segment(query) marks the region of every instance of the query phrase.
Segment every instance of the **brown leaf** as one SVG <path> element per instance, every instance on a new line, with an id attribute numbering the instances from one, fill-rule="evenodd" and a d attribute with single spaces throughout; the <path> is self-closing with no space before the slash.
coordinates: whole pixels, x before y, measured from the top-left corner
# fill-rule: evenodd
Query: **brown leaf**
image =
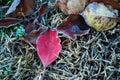
<path id="1" fill-rule="evenodd" d="M 57 2 L 57 4 L 62 11 L 66 14 L 78 14 L 83 11 L 87 3 L 87 0 L 56 0 Z"/>
<path id="2" fill-rule="evenodd" d="M 72 15 L 68 16 L 67 20 L 64 20 L 57 28 L 57 30 L 63 33 L 74 40 L 76 39 L 76 36 L 80 36 L 84 35 L 88 33 L 90 29 L 88 25 L 86 23 L 84 19 L 81 15 Z"/>
<path id="3" fill-rule="evenodd" d="M 21 40 L 26 41 L 24 42 L 31 43 L 35 48 L 36 46 L 36 40 L 39 35 L 42 31 L 42 29 L 38 28 L 40 29 L 36 29 L 34 24 L 31 22 L 30 22 L 26 25 L 25 29 L 26 35 L 23 37 L 21 37 Z"/>
<path id="4" fill-rule="evenodd" d="M 32 23 L 34 22 L 30 22 L 26 25 L 25 30 L 26 34 L 28 34 L 33 30 L 35 29 L 35 24 Z"/>
<path id="5" fill-rule="evenodd" d="M 43 3 L 42 2 L 40 9 L 38 13 L 38 20 L 41 20 L 41 17 L 45 15 L 47 11 L 47 10 L 48 7 L 47 2 Z"/>
<path id="6" fill-rule="evenodd" d="M 111 5 L 113 8 L 120 10 L 120 3 L 114 0 L 90 0 L 90 2 L 103 2 L 103 3 Z"/>
<path id="7" fill-rule="evenodd" d="M 36 41 L 39 35 L 42 31 L 42 29 L 37 29 L 39 30 L 34 30 L 29 34 L 25 35 L 27 36 L 21 37 L 21 40 L 26 41 L 24 42 L 31 43 L 35 48 L 36 46 Z"/>
<path id="8" fill-rule="evenodd" d="M 24 17 L 30 14 L 33 10 L 35 6 L 35 0 L 28 0 L 30 1 L 26 0 L 14 0 L 14 1 L 10 7 L 6 14 L 6 17 L 16 17 L 14 18 L 19 17 Z"/>
<path id="9" fill-rule="evenodd" d="M 22 20 L 14 18 L 8 18 L 0 20 L 0 28 L 7 28 L 11 26 L 19 23 L 23 21 Z"/>
<path id="10" fill-rule="evenodd" d="M 39 13 L 39 15 L 44 16 L 46 14 L 47 8 L 48 7 L 46 2 L 44 3 L 42 3 Z"/>

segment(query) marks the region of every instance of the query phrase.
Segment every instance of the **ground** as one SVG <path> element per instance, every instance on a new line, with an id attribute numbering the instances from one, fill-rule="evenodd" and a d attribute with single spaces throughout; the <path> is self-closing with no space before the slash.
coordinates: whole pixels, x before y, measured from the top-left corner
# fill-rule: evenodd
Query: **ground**
<path id="1" fill-rule="evenodd" d="M 106 31 L 96 31 L 95 29 L 91 28 L 90 33 L 86 35 L 78 37 L 77 36 L 77 40 L 74 41 L 65 36 L 61 34 L 59 34 L 60 40 L 61 38 L 62 50 L 57 60 L 47 67 L 44 76 L 44 80 L 94 80 L 92 79 L 99 80 L 120 80 L 120 25 L 118 24 L 117 23 L 116 27 Z M 43 70 L 43 66 L 39 58 L 35 49 L 30 45 L 24 42 L 19 39 L 19 34 L 17 30 L 22 30 L 24 31 L 25 26 L 21 25 L 17 26 L 15 26 L 10 28 L 0 29 L 0 80 L 29 80 L 38 79 L 42 76 Z M 49 15 L 48 21 L 54 29 L 58 24 L 62 23 L 61 22 L 65 17 L 61 11 L 56 7 L 51 10 L 55 13 Z M 1 2 L 5 5 L 10 5 L 12 2 L 12 0 L 4 1 L 6 2 Z M 42 2 L 39 0 L 36 1 L 40 4 Z M 51 2 L 49 4 L 53 2 L 51 0 Z M 44 19 L 46 19 L 45 16 Z"/>

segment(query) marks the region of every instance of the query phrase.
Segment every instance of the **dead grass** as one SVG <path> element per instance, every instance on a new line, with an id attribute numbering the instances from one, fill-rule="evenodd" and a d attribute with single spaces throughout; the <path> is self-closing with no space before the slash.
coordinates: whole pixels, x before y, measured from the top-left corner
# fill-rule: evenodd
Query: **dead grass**
<path id="1" fill-rule="evenodd" d="M 44 80 L 120 80 L 120 25 L 117 25 L 116 27 L 112 29 L 107 31 L 99 32 L 91 28 L 91 29 L 90 33 L 84 36 L 78 37 L 77 40 L 73 41 L 61 34 L 58 36 L 61 38 L 62 50 L 58 59 L 50 65 L 48 66 L 44 75 Z M 44 70 L 43 71 L 43 66 L 37 55 L 37 52 L 29 44 L 25 43 L 20 40 L 15 38 L 15 32 L 11 30 L 12 31 L 6 32 L 2 30 L 4 29 L 0 29 L 0 80 L 37 80 L 41 77 Z M 50 14 L 47 20 L 46 19 L 45 17 L 43 18 L 47 23 L 51 24 L 53 28 L 54 28 L 61 23 L 61 22 L 65 17 L 62 12 L 61 12 L 57 9 L 56 9 L 51 8 L 51 12 L 55 14 Z M 45 25 L 44 21 L 40 22 Z"/>

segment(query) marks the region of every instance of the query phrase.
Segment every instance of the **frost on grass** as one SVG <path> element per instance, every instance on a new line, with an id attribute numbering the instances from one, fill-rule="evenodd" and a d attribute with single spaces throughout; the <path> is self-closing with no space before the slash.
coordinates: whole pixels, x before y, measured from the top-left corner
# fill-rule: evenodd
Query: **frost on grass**
<path id="1" fill-rule="evenodd" d="M 119 79 L 120 55 L 120 36 L 119 30 L 120 32 L 119 26 L 111 30 L 103 32 L 96 32 L 95 30 L 91 30 L 90 33 L 90 34 L 80 37 L 78 37 L 76 41 L 73 41 L 69 39 L 62 35 L 59 35 L 59 38 L 60 36 L 62 42 L 61 43 L 63 47 L 63 48 L 59 57 L 56 61 L 49 66 L 48 67 L 46 71 L 47 71 L 45 75 L 45 80 L 50 79 L 54 80 L 59 79 L 67 79 L 65 80 L 74 79 Z M 0 68 L 0 78 L 3 79 L 9 80 L 10 79 L 21 79 L 19 80 L 28 79 L 33 79 L 37 77 L 43 70 L 42 67 L 43 67 L 42 64 L 37 55 L 37 52 L 29 45 L 19 40 L 16 40 L 15 35 L 12 31 L 8 34 L 3 33 L 1 29 L 0 31 L 1 35 L 0 42 Z"/>

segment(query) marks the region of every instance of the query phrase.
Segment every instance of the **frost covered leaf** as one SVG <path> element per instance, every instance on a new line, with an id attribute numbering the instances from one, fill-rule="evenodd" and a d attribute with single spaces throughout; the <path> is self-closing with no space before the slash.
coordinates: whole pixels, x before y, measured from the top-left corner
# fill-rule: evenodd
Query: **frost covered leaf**
<path id="1" fill-rule="evenodd" d="M 76 36 L 79 36 L 87 34 L 89 31 L 90 30 L 88 25 L 86 23 L 84 19 L 81 15 L 69 15 L 71 16 L 67 16 L 69 17 L 61 23 L 57 28 L 57 30 L 63 33 L 74 40 L 76 39 Z"/>
<path id="2" fill-rule="evenodd" d="M 24 17 L 28 15 L 33 11 L 35 4 L 35 0 L 28 0 L 30 1 L 26 0 L 14 0 L 12 4 L 8 10 L 6 14 L 6 17 Z"/>
<path id="3" fill-rule="evenodd" d="M 61 48 L 60 40 L 58 36 L 58 35 L 57 31 L 52 29 L 49 29 L 39 35 L 38 39 L 37 40 L 37 44 L 36 42 L 37 46 L 37 49 L 38 55 L 42 62 L 44 66 L 44 68 L 45 68 L 54 61 L 56 60 L 59 54 L 59 51 L 60 53 L 62 46 Z"/>
<path id="4" fill-rule="evenodd" d="M 107 30 L 112 28 L 117 24 L 117 20 L 116 19 L 118 16 L 118 11 L 117 10 L 113 10 L 112 8 L 107 7 L 102 3 L 92 2 L 94 3 L 89 4 L 83 12 L 82 14 L 85 19 L 85 20 L 88 24 L 90 26 L 94 28 L 99 31 L 103 30 Z"/>
<path id="5" fill-rule="evenodd" d="M 87 3 L 87 0 L 56 0 L 57 2 L 57 4 L 61 10 L 67 14 L 78 14 L 83 11 Z"/>
<path id="6" fill-rule="evenodd" d="M 7 28 L 11 26 L 19 23 L 23 21 L 22 20 L 14 18 L 8 18 L 4 19 L 1 19 L 0 22 L 0 28 Z"/>

